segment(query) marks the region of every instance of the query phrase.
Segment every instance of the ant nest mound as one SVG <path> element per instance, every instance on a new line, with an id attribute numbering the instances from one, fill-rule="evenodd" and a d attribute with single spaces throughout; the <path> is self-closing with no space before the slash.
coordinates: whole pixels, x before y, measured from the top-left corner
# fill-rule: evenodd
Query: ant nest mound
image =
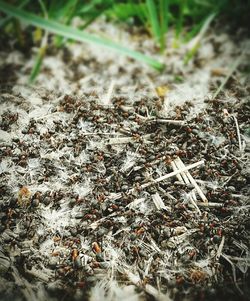
<path id="1" fill-rule="evenodd" d="M 192 118 L 187 117 L 193 105 L 189 101 L 177 108 L 176 117 L 171 119 L 162 118 L 162 97 L 138 97 L 133 102 L 122 96 L 106 97 L 102 103 L 97 96 L 91 93 L 80 96 L 58 94 L 43 90 L 38 93 L 34 99 L 28 99 L 14 93 L 3 93 L 1 107 L 1 200 L 0 253 L 1 295 L 6 299 L 25 300 L 81 300 L 85 298 L 91 300 L 117 300 L 128 296 L 135 301 L 150 295 L 157 300 L 174 300 L 185 297 L 191 299 L 202 296 L 210 298 L 246 293 L 247 271 L 249 264 L 248 251 L 249 207 L 247 201 L 249 174 L 247 167 L 249 149 L 247 131 L 247 117 L 249 113 L 249 104 L 238 104 L 237 115 L 233 114 L 229 104 L 217 100 L 208 101 L 206 109 Z M 223 293 L 220 289 L 226 283 Z"/>

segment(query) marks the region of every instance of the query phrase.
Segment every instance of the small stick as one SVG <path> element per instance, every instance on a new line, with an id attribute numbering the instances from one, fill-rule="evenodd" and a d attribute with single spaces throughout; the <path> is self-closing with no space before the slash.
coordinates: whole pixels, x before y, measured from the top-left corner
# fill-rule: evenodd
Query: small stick
<path id="1" fill-rule="evenodd" d="M 176 176 L 176 175 L 188 170 L 196 167 L 200 165 L 204 164 L 204 160 L 200 160 L 202 161 L 199 161 L 190 165 L 184 167 L 176 171 L 174 171 L 166 175 L 160 177 L 154 180 L 153 181 L 153 182 L 146 183 L 142 185 L 141 186 L 142 189 L 152 185 L 156 183 L 158 183 L 171 177 Z M 133 191 L 135 190 L 134 188 Z"/>
<path id="2" fill-rule="evenodd" d="M 222 82 L 221 84 L 213 95 L 212 98 L 213 101 L 218 95 L 224 87 L 229 79 L 236 70 L 238 67 L 240 63 L 244 53 L 244 50 L 242 53 L 235 62 L 229 71 L 228 75 L 226 77 Z"/>
<path id="3" fill-rule="evenodd" d="M 120 133 L 116 133 L 102 132 L 96 132 L 90 133 L 92 132 L 81 132 L 80 134 L 84 136 L 89 136 L 104 135 L 110 135 L 110 136 L 114 135 L 117 136 L 115 135 L 120 135 Z"/>
<path id="4" fill-rule="evenodd" d="M 133 138 L 131 137 L 120 137 L 115 138 L 111 138 L 108 140 L 108 144 L 112 145 L 115 144 L 125 144 L 133 141 Z"/>
<path id="5" fill-rule="evenodd" d="M 57 112 L 49 113 L 49 114 L 38 117 L 33 118 L 37 121 L 38 120 L 39 120 L 50 117 L 56 115 L 63 113 L 61 112 L 55 111 Z"/>
<path id="6" fill-rule="evenodd" d="M 173 171 L 177 171 L 178 169 L 176 165 L 175 161 L 171 161 L 171 164 Z M 180 174 L 177 174 L 176 176 L 179 181 L 183 184 L 185 184 L 185 183 Z"/>
<path id="7" fill-rule="evenodd" d="M 231 260 L 226 256 L 228 255 L 222 254 L 221 255 L 222 257 L 229 262 L 232 268 L 233 276 L 234 283 L 236 287 L 241 294 L 242 295 L 244 295 L 243 291 L 242 291 L 237 282 L 236 271 L 235 266 Z"/>
<path id="8" fill-rule="evenodd" d="M 174 162 L 176 166 L 177 169 L 185 167 L 185 166 L 182 161 L 181 161 L 179 157 L 175 159 Z M 188 173 L 186 172 L 182 172 L 181 175 L 185 183 L 185 184 L 189 184 L 190 182 L 186 174 Z"/>
<path id="9" fill-rule="evenodd" d="M 152 117 L 146 117 L 141 115 L 137 113 L 135 113 L 135 115 L 143 120 L 143 121 L 148 122 L 155 122 L 168 124 L 181 125 L 185 125 L 186 123 L 186 121 L 182 120 L 163 119 Z"/>
<path id="10" fill-rule="evenodd" d="M 169 240 L 170 241 L 176 245 L 177 245 L 184 241 L 186 238 L 187 237 L 193 233 L 197 232 L 200 230 L 197 228 L 192 229 L 188 230 L 182 234 L 176 236 L 172 236 Z"/>
<path id="11" fill-rule="evenodd" d="M 31 270 L 25 269 L 25 271 L 28 275 L 29 274 L 35 278 L 37 278 L 43 281 L 44 282 L 49 282 L 51 277 L 45 273 L 32 267 L 32 269 Z"/>
<path id="12" fill-rule="evenodd" d="M 19 286 L 20 287 L 22 292 L 25 299 L 26 300 L 30 301 L 33 300 L 37 300 L 36 295 L 31 284 L 25 279 L 22 277 L 20 275 L 16 267 L 12 266 L 12 274 L 17 286 Z"/>
<path id="13" fill-rule="evenodd" d="M 225 240 L 225 236 L 223 236 L 217 251 L 216 259 L 219 260 L 220 257 L 222 253 L 222 250 L 224 246 Z"/>
<path id="14" fill-rule="evenodd" d="M 187 176 L 189 180 L 193 185 L 203 201 L 205 202 L 209 202 L 208 201 L 206 197 L 196 182 L 192 176 L 189 172 L 185 171 L 185 173 Z M 183 162 L 182 162 L 180 158 L 175 159 L 179 162 L 180 166 L 185 166 Z"/>
<path id="15" fill-rule="evenodd" d="M 193 197 L 194 201 L 197 201 L 197 199 L 194 189 L 191 193 Z"/>
<path id="16" fill-rule="evenodd" d="M 229 259 L 239 261 L 243 261 L 249 265 L 250 265 L 250 258 L 244 257 L 239 257 L 227 255 L 224 253 Z"/>
<path id="17" fill-rule="evenodd" d="M 118 215 L 117 212 L 114 212 L 110 214 L 92 223 L 87 227 L 89 227 L 94 230 L 96 229 L 101 222 L 108 218 L 113 217 Z"/>
<path id="18" fill-rule="evenodd" d="M 148 261 L 146 268 L 143 274 L 143 278 L 147 277 L 149 273 L 150 267 L 153 261 L 153 256 L 151 256 Z"/>
<path id="19" fill-rule="evenodd" d="M 162 119 L 150 119 L 149 121 L 151 122 L 152 121 L 160 123 L 164 123 L 178 125 L 185 125 L 186 123 L 186 121 L 182 120 L 178 120 Z"/>
<path id="20" fill-rule="evenodd" d="M 166 175 L 160 177 L 147 183 L 143 184 L 140 187 L 139 185 L 139 189 L 144 189 L 145 188 L 160 182 L 183 172 L 184 171 L 194 168 L 200 165 L 204 164 L 204 160 L 202 160 L 184 167 L 176 171 L 174 171 Z M 116 200 L 122 197 L 122 195 L 121 193 L 117 193 L 112 195 L 111 196 L 110 194 L 109 199 Z M 130 194 L 138 190 L 138 188 L 132 188 L 126 193 L 129 194 Z"/>
<path id="21" fill-rule="evenodd" d="M 105 105 L 110 105 L 111 103 L 111 98 L 116 82 L 117 81 L 113 80 L 111 82 L 107 93 L 103 99 L 102 104 Z"/>
<path id="22" fill-rule="evenodd" d="M 240 132 L 238 122 L 236 117 L 234 115 L 233 117 L 235 122 L 237 135 L 238 139 L 239 147 L 240 152 L 242 152 L 242 145 Z"/>
<path id="23" fill-rule="evenodd" d="M 190 195 L 190 200 L 193 205 L 196 209 L 198 214 L 201 215 L 202 214 L 198 206 L 197 205 L 196 200 L 196 196 L 194 191 L 192 191 Z"/>
<path id="24" fill-rule="evenodd" d="M 125 144 L 130 142 L 134 142 L 135 140 L 135 138 L 133 137 L 122 137 L 118 138 L 111 138 L 108 140 L 108 144 L 122 144 L 126 143 Z M 151 137 L 151 135 L 149 134 L 147 134 L 142 136 L 139 138 L 145 139 L 145 140 Z"/>
<path id="25" fill-rule="evenodd" d="M 147 199 L 145 198 L 139 198 L 137 199 L 136 199 L 127 205 L 125 206 L 128 208 L 132 209 L 137 206 L 142 202 L 143 202 Z"/>
<path id="26" fill-rule="evenodd" d="M 126 270 L 124 267 L 123 272 L 127 277 L 135 286 L 139 286 L 139 287 L 143 286 L 143 289 L 150 295 L 152 295 L 156 300 L 163 301 L 168 301 L 172 300 L 167 296 L 169 295 L 164 295 L 151 285 L 149 284 L 145 284 L 143 285 L 143 282 L 138 275 L 134 274 L 127 269 Z"/>
<path id="27" fill-rule="evenodd" d="M 205 207 L 209 207 L 214 208 L 223 207 L 224 205 L 220 203 L 209 202 L 203 203 L 205 202 L 197 202 L 197 205 L 200 206 Z"/>
<path id="28" fill-rule="evenodd" d="M 166 207 L 162 199 L 159 194 L 160 193 L 156 193 L 152 195 L 152 198 L 155 205 L 158 210 L 162 209 L 166 209 Z"/>

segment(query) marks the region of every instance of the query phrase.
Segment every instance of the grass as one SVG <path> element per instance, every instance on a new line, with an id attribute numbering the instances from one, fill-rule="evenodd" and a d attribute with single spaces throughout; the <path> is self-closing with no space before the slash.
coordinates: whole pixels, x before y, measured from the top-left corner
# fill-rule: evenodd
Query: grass
<path id="1" fill-rule="evenodd" d="M 212 96 L 212 99 L 215 99 L 220 93 L 223 89 L 230 78 L 237 69 L 242 60 L 243 54 L 245 53 L 245 49 L 244 49 L 241 54 L 235 61 L 233 65 L 231 66 L 229 71 L 227 75 L 221 83 L 215 92 Z"/>
<path id="2" fill-rule="evenodd" d="M 41 0 L 37 1 L 23 0 L 0 1 L 0 11 L 4 12 L 5 16 L 0 22 L 0 28 L 8 31 L 10 27 L 18 39 L 21 34 L 21 28 L 19 21 L 24 22 L 29 25 L 35 26 L 35 30 L 40 29 L 41 36 L 40 41 L 40 48 L 37 55 L 36 62 L 30 77 L 31 81 L 35 79 L 39 71 L 43 58 L 46 54 L 48 33 L 53 34 L 53 43 L 55 47 L 62 47 L 69 40 L 84 42 L 89 43 L 108 48 L 135 59 L 143 62 L 161 71 L 164 66 L 159 62 L 150 57 L 122 46 L 111 40 L 104 39 L 84 32 L 85 29 L 100 16 L 105 16 L 107 20 L 112 22 L 129 23 L 133 26 L 139 26 L 145 29 L 155 41 L 156 49 L 163 54 L 166 47 L 166 37 L 169 27 L 174 28 L 175 32 L 175 39 L 174 46 L 177 47 L 193 38 L 197 41 L 183 59 L 187 62 L 194 57 L 203 37 L 214 18 L 221 16 L 226 16 L 229 23 L 248 25 L 248 15 L 247 13 L 250 9 L 250 1 L 238 0 L 89 0 L 85 1 L 75 0 Z M 73 28 L 71 24 L 74 17 L 80 17 L 84 24 L 78 28 Z"/>
<path id="3" fill-rule="evenodd" d="M 161 30 L 161 28 L 157 13 L 157 8 L 156 4 L 154 0 L 146 0 L 146 3 L 148 11 L 148 18 L 152 29 L 152 33 L 155 38 L 157 44 L 161 46 L 161 49 L 164 45 L 160 42 L 162 42 L 161 35 L 162 35 Z"/>
<path id="4" fill-rule="evenodd" d="M 43 29 L 51 33 L 53 33 L 66 38 L 72 39 L 76 41 L 85 42 L 114 50 L 122 54 L 126 55 L 130 57 L 148 64 L 153 67 L 159 70 L 163 69 L 164 65 L 157 61 L 139 52 L 134 51 L 120 45 L 111 41 L 97 37 L 93 35 L 83 32 L 81 30 L 50 20 L 37 16 L 36 15 L 15 7 L 4 2 L 0 0 L 0 10 L 4 12 L 8 15 L 16 18 L 26 23 Z"/>

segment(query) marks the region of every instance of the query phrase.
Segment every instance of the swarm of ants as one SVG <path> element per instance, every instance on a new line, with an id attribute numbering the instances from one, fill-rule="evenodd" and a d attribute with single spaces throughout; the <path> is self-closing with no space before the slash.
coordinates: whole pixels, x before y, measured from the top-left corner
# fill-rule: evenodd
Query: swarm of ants
<path id="1" fill-rule="evenodd" d="M 99 294 L 101 300 L 115 300 L 127 294 L 134 300 L 220 300 L 225 297 L 245 300 L 250 293 L 247 287 L 249 259 L 249 206 L 247 202 L 249 174 L 247 168 L 249 147 L 243 136 L 239 136 L 246 128 L 250 105 L 244 104 L 238 107 L 236 115 L 229 106 L 218 99 L 207 102 L 207 109 L 193 118 L 185 119 L 192 105 L 190 101 L 176 108 L 176 117 L 171 120 L 164 119 L 159 115 L 161 98 L 143 98 L 131 104 L 125 97 L 114 96 L 108 105 L 102 105 L 96 95 L 86 93 L 79 97 L 67 95 L 43 94 L 44 105 L 41 109 L 31 108 L 28 115 L 22 107 L 26 103 L 18 104 L 3 98 L 1 118 L 1 160 L 0 164 L 1 182 L 0 270 L 2 282 L 0 300 L 91 300 Z M 192 169 L 186 169 L 197 162 L 203 163 Z M 182 172 L 178 171 L 180 161 L 184 166 Z"/>

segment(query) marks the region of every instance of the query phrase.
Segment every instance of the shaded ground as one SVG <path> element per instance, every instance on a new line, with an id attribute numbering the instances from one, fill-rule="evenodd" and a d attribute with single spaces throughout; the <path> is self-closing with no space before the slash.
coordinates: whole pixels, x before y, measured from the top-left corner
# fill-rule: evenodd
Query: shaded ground
<path id="1" fill-rule="evenodd" d="M 249 293 L 249 187 L 249 92 L 248 79 L 249 43 L 239 31 L 233 39 L 225 33 L 208 34 L 194 61 L 185 66 L 182 59 L 187 47 L 170 50 L 160 59 L 166 60 L 166 70 L 160 74 L 132 60 L 84 45 L 71 45 L 57 54 L 51 49 L 46 57 L 35 87 L 25 85 L 35 59 L 16 48 L 9 42 L 1 52 L 1 164 L 1 246 L 0 269 L 1 273 L 0 300 L 141 300 L 145 299 L 168 300 L 247 300 Z M 100 23 L 89 29 L 95 32 L 101 29 L 109 36 L 120 36 L 121 43 L 151 53 L 156 53 L 151 40 L 141 34 L 132 35 L 110 25 Z M 243 50 L 243 55 L 237 70 L 229 80 L 223 92 L 214 100 L 212 96 Z M 164 180 L 154 181 L 180 168 L 180 160 L 187 166 L 200 161 L 196 168 Z M 170 45 L 174 41 L 169 37 Z"/>

